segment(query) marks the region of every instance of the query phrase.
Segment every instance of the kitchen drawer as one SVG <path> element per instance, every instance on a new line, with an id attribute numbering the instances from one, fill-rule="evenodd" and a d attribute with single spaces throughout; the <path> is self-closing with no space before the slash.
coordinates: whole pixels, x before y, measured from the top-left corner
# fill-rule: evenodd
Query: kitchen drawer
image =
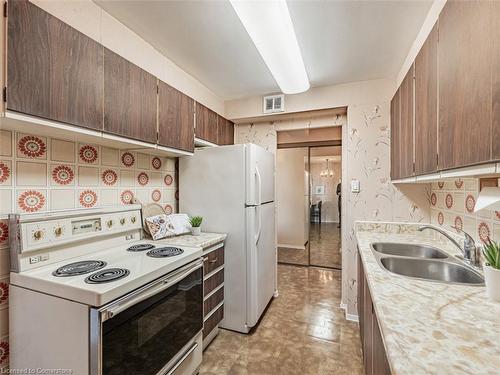
<path id="1" fill-rule="evenodd" d="M 224 247 L 215 250 L 211 252 L 204 257 L 204 275 L 206 275 L 223 265 L 224 265 Z"/>
<path id="2" fill-rule="evenodd" d="M 215 289 L 224 282 L 224 269 L 221 269 L 220 271 L 208 278 L 204 280 L 204 295 L 207 295 Z"/>
<path id="3" fill-rule="evenodd" d="M 204 316 L 208 315 L 216 306 L 224 300 L 224 288 L 223 286 L 205 300 L 204 301 Z"/>
<path id="4" fill-rule="evenodd" d="M 219 323 L 223 318 L 224 310 L 224 305 L 222 305 L 204 322 L 203 335 L 204 338 L 208 336 L 211 332 Z"/>

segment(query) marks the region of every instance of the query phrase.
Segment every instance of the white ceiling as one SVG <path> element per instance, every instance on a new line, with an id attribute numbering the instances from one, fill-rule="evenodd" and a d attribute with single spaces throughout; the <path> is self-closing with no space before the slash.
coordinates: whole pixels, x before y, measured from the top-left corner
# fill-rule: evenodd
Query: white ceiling
<path id="1" fill-rule="evenodd" d="M 279 88 L 228 1 L 224 0 L 215 1 L 125 0 L 93 0 L 100 6 L 138 34 L 181 68 L 195 77 L 223 99 L 230 99 L 279 92 Z M 312 87 L 381 78 L 391 78 L 396 76 L 430 8 L 432 1 L 409 1 L 404 0 L 380 1 L 322 1 L 288 0 L 288 5 L 306 68 Z"/>

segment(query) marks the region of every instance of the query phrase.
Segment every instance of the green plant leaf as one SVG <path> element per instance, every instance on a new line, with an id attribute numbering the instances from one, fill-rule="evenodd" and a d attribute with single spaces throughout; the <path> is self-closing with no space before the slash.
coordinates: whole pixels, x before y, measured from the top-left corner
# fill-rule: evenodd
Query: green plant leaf
<path id="1" fill-rule="evenodd" d="M 489 238 L 488 237 L 488 241 L 484 243 L 483 252 L 486 262 L 486 264 L 496 269 L 500 269 L 500 246 L 498 242 L 493 241 Z"/>

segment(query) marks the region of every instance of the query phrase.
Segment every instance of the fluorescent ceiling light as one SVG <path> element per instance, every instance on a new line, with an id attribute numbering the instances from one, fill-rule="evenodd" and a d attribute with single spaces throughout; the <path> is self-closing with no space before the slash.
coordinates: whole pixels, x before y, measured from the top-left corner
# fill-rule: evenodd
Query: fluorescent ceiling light
<path id="1" fill-rule="evenodd" d="M 246 0 L 230 0 L 235 11 L 275 79 L 284 94 L 294 94 L 307 91 L 310 86 L 287 5 L 285 0 L 252 1 Z"/>

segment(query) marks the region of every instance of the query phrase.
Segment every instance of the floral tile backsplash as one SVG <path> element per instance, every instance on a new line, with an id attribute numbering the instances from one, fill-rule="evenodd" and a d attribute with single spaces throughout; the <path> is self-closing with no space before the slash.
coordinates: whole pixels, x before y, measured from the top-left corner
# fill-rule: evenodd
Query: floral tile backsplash
<path id="1" fill-rule="evenodd" d="M 482 210 L 474 214 L 474 209 L 479 193 L 479 180 L 475 178 L 464 178 L 462 179 L 449 179 L 433 183 L 432 184 L 430 200 L 431 208 L 431 222 L 436 225 L 459 228 L 467 232 L 480 244 L 488 238 L 495 240 L 500 241 L 500 211 Z"/>
<path id="2" fill-rule="evenodd" d="M 0 130 L 0 370 L 8 366 L 9 351 L 8 340 L 9 255 L 8 243 L 9 231 L 7 217 L 11 212 L 26 213 L 44 212 L 56 210 L 80 208 L 93 208 L 110 205 L 127 205 L 136 197 L 141 203 L 156 202 L 164 207 L 168 214 L 176 211 L 178 195 L 177 186 L 176 159 L 156 156 L 133 151 L 121 150 L 92 144 L 75 142 L 42 136 L 4 130 Z"/>

